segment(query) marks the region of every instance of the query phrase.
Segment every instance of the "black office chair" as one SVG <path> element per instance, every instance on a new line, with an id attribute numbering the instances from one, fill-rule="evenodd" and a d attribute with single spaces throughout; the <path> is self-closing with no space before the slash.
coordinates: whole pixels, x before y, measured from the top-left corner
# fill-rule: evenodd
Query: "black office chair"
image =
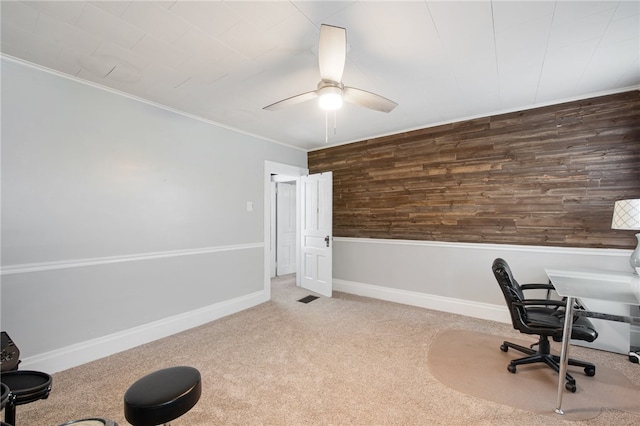
<path id="1" fill-rule="evenodd" d="M 547 290 L 547 295 L 555 288 L 550 284 L 526 284 L 520 285 L 514 278 L 509 266 L 505 260 L 498 258 L 493 262 L 492 269 L 502 291 L 510 313 L 514 329 L 526 334 L 539 335 L 539 341 L 528 348 L 506 341 L 499 348 L 506 353 L 510 347 L 528 355 L 511 361 L 507 370 L 515 374 L 517 365 L 543 362 L 559 373 L 559 368 L 560 357 L 550 353 L 550 346 L 549 337 L 558 342 L 562 341 L 564 322 L 564 312 L 565 302 L 561 300 L 547 299 L 526 299 L 523 290 Z M 599 335 L 588 318 L 575 316 L 572 331 L 571 338 L 584 341 L 593 342 Z M 595 364 L 569 358 L 569 365 L 583 367 L 586 375 L 595 376 Z M 575 379 L 567 372 L 565 379 L 565 388 L 572 392 L 576 391 Z M 538 345 L 538 350 L 531 349 Z"/>

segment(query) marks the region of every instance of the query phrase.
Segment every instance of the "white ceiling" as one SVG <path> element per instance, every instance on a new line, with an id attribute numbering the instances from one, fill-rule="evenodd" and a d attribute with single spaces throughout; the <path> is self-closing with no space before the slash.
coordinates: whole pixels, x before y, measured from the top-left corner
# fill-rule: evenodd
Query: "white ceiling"
<path id="1" fill-rule="evenodd" d="M 26 61 L 254 135 L 307 150 L 325 147 L 325 115 L 314 100 L 279 111 L 266 111 L 261 108 L 278 100 L 315 89 L 320 77 L 316 55 L 320 24 L 325 23 L 346 28 L 349 48 L 343 79 L 344 84 L 380 94 L 400 104 L 389 115 L 347 104 L 335 115 L 329 116 L 329 146 L 469 118 L 640 87 L 640 1 L 392 1 L 222 1 L 1 1 L 1 50 L 3 54 Z"/>

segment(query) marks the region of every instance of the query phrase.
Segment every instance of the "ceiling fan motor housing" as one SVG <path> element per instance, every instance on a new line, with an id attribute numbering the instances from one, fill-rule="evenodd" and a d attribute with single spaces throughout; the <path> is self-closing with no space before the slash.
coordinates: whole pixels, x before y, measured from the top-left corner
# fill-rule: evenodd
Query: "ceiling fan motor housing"
<path id="1" fill-rule="evenodd" d="M 322 109 L 329 110 L 334 110 L 340 108 L 342 105 L 342 92 L 344 87 L 342 83 L 326 80 L 322 80 L 319 84 L 316 92 L 319 98 L 319 104 Z"/>

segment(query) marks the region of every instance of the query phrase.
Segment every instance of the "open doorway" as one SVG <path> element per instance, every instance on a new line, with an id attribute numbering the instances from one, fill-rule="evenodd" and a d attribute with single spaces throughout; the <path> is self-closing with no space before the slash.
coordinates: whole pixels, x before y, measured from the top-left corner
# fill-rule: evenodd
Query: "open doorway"
<path id="1" fill-rule="evenodd" d="M 271 194 L 272 203 L 271 206 L 271 278 L 294 274 L 296 273 L 297 265 L 296 258 L 298 236 L 297 221 L 297 178 L 290 176 L 278 174 L 272 175 Z"/>

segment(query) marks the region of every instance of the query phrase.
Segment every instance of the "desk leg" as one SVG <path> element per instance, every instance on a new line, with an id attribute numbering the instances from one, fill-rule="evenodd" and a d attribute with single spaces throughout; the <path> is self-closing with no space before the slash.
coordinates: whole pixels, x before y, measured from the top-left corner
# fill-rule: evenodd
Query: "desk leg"
<path id="1" fill-rule="evenodd" d="M 561 408 L 563 395 L 564 391 L 566 371 L 567 371 L 569 342 L 571 337 L 571 333 L 573 321 L 573 315 L 574 297 L 567 297 L 566 304 L 564 328 L 560 360 L 560 368 L 558 382 L 557 405 L 555 412 L 562 415 L 564 413 Z"/>
<path id="2" fill-rule="evenodd" d="M 629 361 L 635 363 L 640 363 L 640 306 L 630 305 L 630 314 L 631 318 L 630 327 L 630 344 Z"/>

